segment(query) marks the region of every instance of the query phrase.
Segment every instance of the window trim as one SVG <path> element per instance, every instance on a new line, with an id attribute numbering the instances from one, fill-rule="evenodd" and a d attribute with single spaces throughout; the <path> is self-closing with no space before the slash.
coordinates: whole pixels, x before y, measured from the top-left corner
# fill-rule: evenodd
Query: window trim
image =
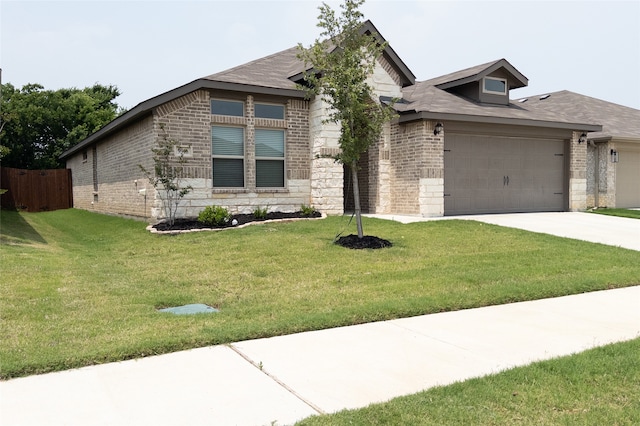
<path id="1" fill-rule="evenodd" d="M 216 190 L 218 189 L 243 190 L 247 188 L 247 151 L 246 128 L 243 126 L 234 126 L 215 124 L 211 124 L 210 129 L 211 165 L 212 169 L 211 168 L 212 189 Z M 213 130 L 215 127 L 224 128 L 231 128 L 242 129 L 243 156 L 233 155 L 217 155 L 213 153 Z M 221 159 L 242 160 L 243 164 L 243 179 L 242 186 L 215 186 L 214 175 L 214 161 L 216 158 Z"/>
<path id="2" fill-rule="evenodd" d="M 482 92 L 484 93 L 504 96 L 508 94 L 508 83 L 506 79 L 498 77 L 494 77 L 488 76 L 483 78 L 482 83 Z M 504 91 L 502 92 L 486 89 L 486 81 L 489 80 L 500 81 L 504 83 Z"/>

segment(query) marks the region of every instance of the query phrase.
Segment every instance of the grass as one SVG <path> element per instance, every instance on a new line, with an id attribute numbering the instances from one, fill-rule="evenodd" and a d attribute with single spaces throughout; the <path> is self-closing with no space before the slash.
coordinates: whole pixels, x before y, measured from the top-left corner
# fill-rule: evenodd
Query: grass
<path id="1" fill-rule="evenodd" d="M 640 219 L 640 210 L 635 210 L 616 208 L 600 208 L 596 209 L 592 209 L 588 212 L 593 213 L 606 215 L 624 217 L 631 218 Z"/>
<path id="2" fill-rule="evenodd" d="M 413 395 L 397 398 L 385 403 L 372 405 L 363 409 L 346 411 L 330 415 L 312 417 L 299 422 L 297 426 L 343 425 L 527 425 L 640 425 L 640 338 L 590 350 L 576 355 L 540 362 L 493 375 L 432 389 Z"/>
<path id="3" fill-rule="evenodd" d="M 145 231 L 145 223 L 76 210 L 39 213 L 0 212 L 0 274 L 3 278 L 0 296 L 0 378 L 8 378 L 228 342 L 366 322 L 640 284 L 640 252 L 506 228 L 470 221 L 436 221 L 404 225 L 394 222 L 364 218 L 365 234 L 387 238 L 395 244 L 391 249 L 350 251 L 331 243 L 335 234 L 346 226 L 345 218 L 331 217 L 324 220 L 265 224 L 219 232 L 204 232 L 170 236 L 153 235 Z M 176 316 L 157 312 L 158 308 L 201 302 L 221 309 L 219 314 Z"/>

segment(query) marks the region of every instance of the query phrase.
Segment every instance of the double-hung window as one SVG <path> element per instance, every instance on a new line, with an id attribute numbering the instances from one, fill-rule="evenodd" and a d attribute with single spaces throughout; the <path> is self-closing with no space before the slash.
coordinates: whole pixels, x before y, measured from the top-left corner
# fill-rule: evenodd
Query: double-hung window
<path id="1" fill-rule="evenodd" d="M 285 106 L 276 104 L 255 103 L 253 110 L 249 109 L 245 118 L 244 102 L 232 100 L 211 99 L 211 113 L 216 116 L 243 117 L 239 119 L 225 119 L 215 118 L 211 128 L 213 188 L 245 188 L 245 174 L 249 175 L 249 186 L 255 178 L 255 188 L 285 188 Z M 247 164 L 247 158 L 256 160 Z M 255 118 L 255 125 L 250 119 Z M 247 155 L 247 149 L 251 150 Z"/>
<path id="2" fill-rule="evenodd" d="M 244 157 L 245 153 L 244 144 L 244 128 L 240 127 L 212 126 L 212 147 L 213 187 L 244 187 Z"/>
<path id="3" fill-rule="evenodd" d="M 245 129 L 241 127 L 219 126 L 215 125 L 211 127 L 212 143 L 212 151 L 213 187 L 224 188 L 244 187 L 245 161 Z M 244 117 L 244 102 L 240 101 L 231 100 L 211 99 L 211 113 L 216 115 Z"/>
<path id="4" fill-rule="evenodd" d="M 268 129 L 260 128 L 255 130 L 255 151 L 256 187 L 262 187 L 273 188 L 285 186 L 285 131 L 280 129 Z M 263 119 L 284 120 L 285 110 L 283 105 L 255 103 L 255 119 Z"/>
<path id="5" fill-rule="evenodd" d="M 284 187 L 284 178 L 285 140 L 284 130 L 262 129 L 255 129 L 255 136 L 256 179 L 256 187 Z"/>

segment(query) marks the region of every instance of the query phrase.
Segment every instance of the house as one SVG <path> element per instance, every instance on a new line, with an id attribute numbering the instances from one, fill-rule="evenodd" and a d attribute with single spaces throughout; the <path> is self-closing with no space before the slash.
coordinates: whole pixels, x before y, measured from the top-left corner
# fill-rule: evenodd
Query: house
<path id="1" fill-rule="evenodd" d="M 543 109 L 558 114 L 568 114 L 582 121 L 596 122 L 602 125 L 603 131 L 588 133 L 587 162 L 587 205 L 591 207 L 608 207 L 629 208 L 640 207 L 640 111 L 635 109 L 593 98 L 568 91 L 561 91 L 543 96 L 519 99 L 518 103 L 526 102 L 529 108 Z"/>
<path id="2" fill-rule="evenodd" d="M 399 99 L 394 105 L 399 117 L 386 125 L 380 138 L 361 159 L 359 175 L 363 211 L 373 213 L 397 213 L 430 216 L 485 213 L 583 210 L 592 205 L 637 205 L 637 184 L 630 189 L 627 182 L 637 181 L 640 111 L 564 92 L 511 102 L 510 92 L 527 85 L 529 80 L 506 60 L 502 59 L 430 80 L 419 81 L 390 46 L 386 47 L 370 80 L 380 102 Z M 163 215 L 155 193 L 138 166 L 152 167 L 152 151 L 163 128 L 178 141 L 187 161 L 184 171 L 193 190 L 181 202 L 177 217 L 195 217 L 206 205 L 222 205 L 234 212 L 250 212 L 259 206 L 281 211 L 297 211 L 303 203 L 328 214 L 340 214 L 351 208 L 350 181 L 342 166 L 329 158 L 339 153 L 339 126 L 323 122 L 327 106 L 319 99 L 307 100 L 297 84 L 302 82 L 304 68 L 294 47 L 225 71 L 199 79 L 141 103 L 61 155 L 73 175 L 74 207 L 102 212 L 158 219 Z M 381 36 L 369 20 L 361 30 Z M 623 108 L 626 115 L 619 119 L 619 108 Z"/>

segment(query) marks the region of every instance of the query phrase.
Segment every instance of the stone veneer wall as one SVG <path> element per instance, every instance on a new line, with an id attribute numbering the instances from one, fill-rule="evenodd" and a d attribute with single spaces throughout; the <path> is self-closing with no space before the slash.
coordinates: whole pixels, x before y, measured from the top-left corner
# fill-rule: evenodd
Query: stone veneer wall
<path id="1" fill-rule="evenodd" d="M 309 121 L 309 133 L 311 148 L 311 180 L 310 184 L 311 194 L 311 205 L 317 209 L 327 214 L 342 214 L 344 209 L 343 200 L 344 173 L 342 164 L 337 162 L 332 158 L 340 153 L 339 143 L 340 129 L 339 125 L 334 123 L 322 123 L 329 107 L 319 96 L 310 102 Z"/>
<path id="2" fill-rule="evenodd" d="M 594 146 L 589 145 L 587 151 L 587 207 L 611 207 L 615 206 L 615 169 L 610 162 L 610 150 L 612 147 L 612 143 L 599 143 Z"/>
<path id="3" fill-rule="evenodd" d="M 330 158 L 340 153 L 339 143 L 340 127 L 337 123 L 322 123 L 327 114 L 327 104 L 317 97 L 311 102 L 310 113 L 310 134 L 312 150 L 311 195 L 312 205 L 323 212 L 330 214 L 342 214 L 344 210 L 344 166 Z M 370 213 L 389 213 L 392 209 L 391 194 L 390 151 L 391 125 L 387 124 L 382 133 L 380 140 L 369 148 L 367 155 L 368 170 L 363 170 L 358 174 L 367 177 L 360 180 L 369 186 L 361 189 L 362 195 L 368 195 L 368 200 L 362 200 L 362 204 L 367 206 Z M 382 56 L 377 62 L 373 73 L 368 82 L 373 88 L 375 96 L 402 97 L 400 77 L 387 60 Z"/>
<path id="4" fill-rule="evenodd" d="M 582 132 L 573 132 L 569 145 L 569 211 L 579 211 L 586 210 L 587 206 L 587 143 L 579 143 L 578 140 Z"/>

